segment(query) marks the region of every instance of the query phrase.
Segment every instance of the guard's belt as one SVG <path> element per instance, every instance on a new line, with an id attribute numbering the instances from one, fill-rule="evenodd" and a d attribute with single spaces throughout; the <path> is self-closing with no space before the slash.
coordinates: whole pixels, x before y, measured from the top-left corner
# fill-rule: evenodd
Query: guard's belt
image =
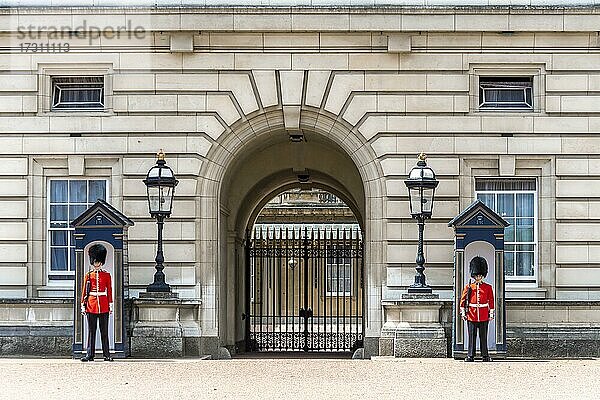
<path id="1" fill-rule="evenodd" d="M 107 295 L 107 291 L 106 290 L 102 292 L 94 291 L 90 292 L 89 294 L 97 297 L 98 296 L 105 296 Z"/>
<path id="2" fill-rule="evenodd" d="M 478 308 L 489 307 L 489 304 L 487 303 L 483 303 L 485 304 L 469 304 L 470 307 Z"/>

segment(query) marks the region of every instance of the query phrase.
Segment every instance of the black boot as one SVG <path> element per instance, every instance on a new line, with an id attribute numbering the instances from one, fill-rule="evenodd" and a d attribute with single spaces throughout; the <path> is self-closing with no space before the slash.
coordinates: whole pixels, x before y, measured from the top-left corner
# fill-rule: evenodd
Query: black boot
<path id="1" fill-rule="evenodd" d="M 92 356 L 87 356 L 87 355 L 83 357 L 80 360 L 83 362 L 94 361 L 94 357 Z"/>
<path id="2" fill-rule="evenodd" d="M 492 362 L 492 360 L 488 355 L 487 357 L 483 357 L 482 361 L 485 362 Z"/>
<path id="3" fill-rule="evenodd" d="M 467 362 L 474 362 L 474 358 L 472 357 L 466 357 L 464 361 Z"/>
<path id="4" fill-rule="evenodd" d="M 105 356 L 105 357 L 103 358 L 105 362 L 106 361 L 111 362 L 115 360 L 113 358 L 109 356 Z"/>

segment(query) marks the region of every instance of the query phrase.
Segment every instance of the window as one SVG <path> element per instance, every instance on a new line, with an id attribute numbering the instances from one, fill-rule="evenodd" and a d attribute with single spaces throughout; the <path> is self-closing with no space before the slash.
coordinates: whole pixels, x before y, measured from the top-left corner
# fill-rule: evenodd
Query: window
<path id="1" fill-rule="evenodd" d="M 352 290 L 352 258 L 346 255 L 344 249 L 338 248 L 334 248 L 332 249 L 328 249 L 326 268 L 326 280 L 327 284 L 326 291 L 328 296 L 351 296 Z"/>
<path id="2" fill-rule="evenodd" d="M 85 76 L 83 77 L 52 77 L 52 110 L 104 110 L 104 76 Z"/>
<path id="3" fill-rule="evenodd" d="M 490 109 L 495 110 L 502 109 L 533 110 L 532 77 L 491 77 L 479 76 L 479 106 L 480 110 Z"/>
<path id="4" fill-rule="evenodd" d="M 74 279 L 75 263 L 75 243 L 73 235 L 73 228 L 69 227 L 70 222 L 95 203 L 97 199 L 107 200 L 107 180 L 83 180 L 53 179 L 49 181 L 48 256 L 49 264 L 48 273 L 50 281 L 69 280 Z"/>
<path id="5" fill-rule="evenodd" d="M 537 228 L 536 185 L 535 179 L 476 179 L 476 197 L 511 224 L 505 231 L 504 268 L 507 282 L 536 283 L 537 247 Z"/>

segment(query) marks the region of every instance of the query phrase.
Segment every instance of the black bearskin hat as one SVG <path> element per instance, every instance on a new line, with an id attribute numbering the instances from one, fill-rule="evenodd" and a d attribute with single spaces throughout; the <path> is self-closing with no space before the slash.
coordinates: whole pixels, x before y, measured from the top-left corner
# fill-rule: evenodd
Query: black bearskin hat
<path id="1" fill-rule="evenodd" d="M 484 257 L 477 256 L 472 259 L 471 259 L 469 267 L 471 277 L 475 277 L 477 275 L 487 276 L 488 272 L 488 267 L 487 262 Z"/>
<path id="2" fill-rule="evenodd" d="M 92 264 L 93 266 L 95 262 L 100 262 L 101 264 L 105 264 L 105 263 L 107 252 L 106 247 L 101 244 L 95 244 L 90 247 L 88 251 L 91 266 Z"/>

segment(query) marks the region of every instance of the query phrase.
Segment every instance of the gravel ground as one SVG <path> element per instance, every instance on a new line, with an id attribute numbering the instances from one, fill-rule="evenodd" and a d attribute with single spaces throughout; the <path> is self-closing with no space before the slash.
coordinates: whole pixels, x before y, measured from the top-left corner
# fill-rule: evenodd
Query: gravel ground
<path id="1" fill-rule="evenodd" d="M 102 362 L 84 363 L 68 359 L 0 359 L 0 399 L 96 399 L 235 399 L 404 399 L 408 398 L 445 399 L 471 398 L 510 399 L 600 399 L 600 360 L 593 359 L 575 360 L 513 360 L 490 363 L 467 363 L 446 359 L 398 359 L 378 358 L 371 360 L 296 358 L 245 358 L 230 360 L 117 360 L 112 363 Z M 489 390 L 494 393 L 488 396 L 475 394 L 477 390 Z"/>

